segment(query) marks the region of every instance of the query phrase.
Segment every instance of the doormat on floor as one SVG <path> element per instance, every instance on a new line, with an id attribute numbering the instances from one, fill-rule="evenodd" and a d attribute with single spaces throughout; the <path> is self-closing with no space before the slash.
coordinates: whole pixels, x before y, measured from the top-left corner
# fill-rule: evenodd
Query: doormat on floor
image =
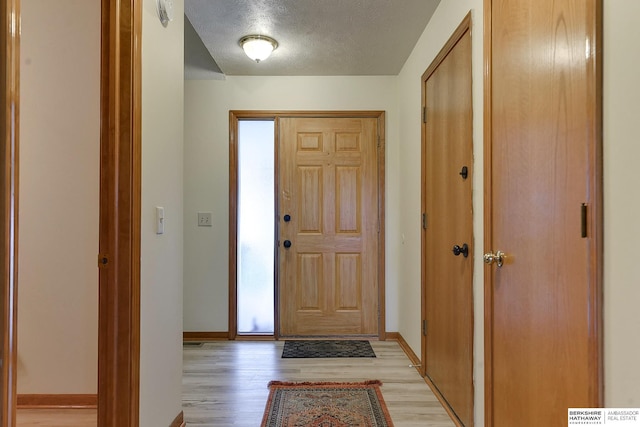
<path id="1" fill-rule="evenodd" d="M 356 357 L 376 357 L 376 356 L 368 340 L 362 340 L 286 340 L 281 358 L 333 358 Z"/>
<path id="2" fill-rule="evenodd" d="M 196 342 L 190 341 L 192 342 L 186 341 L 184 342 L 183 343 L 183 347 L 202 347 L 204 343 L 202 342 Z"/>
<path id="3" fill-rule="evenodd" d="M 321 427 L 344 427 L 348 426 L 377 427 L 394 427 L 380 390 L 381 382 L 376 380 L 359 383 L 291 383 L 273 381 L 269 383 L 270 391 L 262 422 L 261 427 L 291 427 L 298 426 Z"/>

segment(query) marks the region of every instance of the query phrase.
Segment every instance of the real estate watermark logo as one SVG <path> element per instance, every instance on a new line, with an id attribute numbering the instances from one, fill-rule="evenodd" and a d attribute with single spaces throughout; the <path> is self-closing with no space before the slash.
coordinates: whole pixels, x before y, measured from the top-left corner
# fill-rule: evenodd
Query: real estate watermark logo
<path id="1" fill-rule="evenodd" d="M 640 427 L 640 408 L 568 408 L 568 426 L 600 426 L 623 427 Z"/>

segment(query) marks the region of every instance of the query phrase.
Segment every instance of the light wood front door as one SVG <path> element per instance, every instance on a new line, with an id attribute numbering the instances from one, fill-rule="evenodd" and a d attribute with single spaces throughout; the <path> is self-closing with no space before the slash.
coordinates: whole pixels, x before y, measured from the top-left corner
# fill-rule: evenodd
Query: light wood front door
<path id="1" fill-rule="evenodd" d="M 486 268 L 486 425 L 498 427 L 567 426 L 567 408 L 602 406 L 601 392 L 600 301 L 600 255 L 597 248 L 600 237 L 600 138 L 599 55 L 600 37 L 598 12 L 601 6 L 597 0 L 493 0 L 490 4 L 489 65 L 491 73 L 487 89 L 489 120 L 485 121 L 487 150 L 485 217 L 487 262 L 499 251 L 505 252 L 501 268 L 495 261 Z"/>
<path id="2" fill-rule="evenodd" d="M 423 348 L 422 355 L 424 372 L 438 389 L 464 426 L 471 427 L 473 423 L 473 261 L 472 182 L 472 120 L 470 15 L 464 21 L 423 76 L 423 95 L 426 111 L 423 127 L 423 200 L 425 217 L 423 224 L 423 320 Z"/>
<path id="3" fill-rule="evenodd" d="M 280 123 L 280 202 L 279 244 L 280 280 L 279 295 L 280 336 L 378 335 L 378 234 L 379 230 L 377 148 L 378 143 L 377 118 L 281 118 Z"/>

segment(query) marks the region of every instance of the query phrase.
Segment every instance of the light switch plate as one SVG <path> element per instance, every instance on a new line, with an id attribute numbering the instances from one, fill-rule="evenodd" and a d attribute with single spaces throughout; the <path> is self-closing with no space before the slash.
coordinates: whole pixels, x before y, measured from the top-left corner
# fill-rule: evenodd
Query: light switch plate
<path id="1" fill-rule="evenodd" d="M 210 212 L 199 212 L 197 213 L 198 221 L 198 226 L 212 226 L 212 213 Z"/>

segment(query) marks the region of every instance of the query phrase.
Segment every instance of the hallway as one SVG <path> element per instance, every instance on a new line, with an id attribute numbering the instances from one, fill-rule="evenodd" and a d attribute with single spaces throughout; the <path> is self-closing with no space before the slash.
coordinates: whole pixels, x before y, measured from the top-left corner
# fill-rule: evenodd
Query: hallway
<path id="1" fill-rule="evenodd" d="M 270 380 L 293 381 L 330 381 L 351 382 L 375 379 L 382 381 L 382 392 L 395 427 L 453 427 L 454 424 L 422 378 L 414 368 L 409 367 L 410 361 L 396 341 L 371 341 L 377 358 L 295 359 L 281 359 L 284 341 L 220 341 L 205 343 L 201 346 L 185 345 L 183 353 L 183 406 L 186 424 L 195 427 L 224 427 L 229 426 L 256 427 L 260 425 L 268 393 L 267 385 Z"/>

